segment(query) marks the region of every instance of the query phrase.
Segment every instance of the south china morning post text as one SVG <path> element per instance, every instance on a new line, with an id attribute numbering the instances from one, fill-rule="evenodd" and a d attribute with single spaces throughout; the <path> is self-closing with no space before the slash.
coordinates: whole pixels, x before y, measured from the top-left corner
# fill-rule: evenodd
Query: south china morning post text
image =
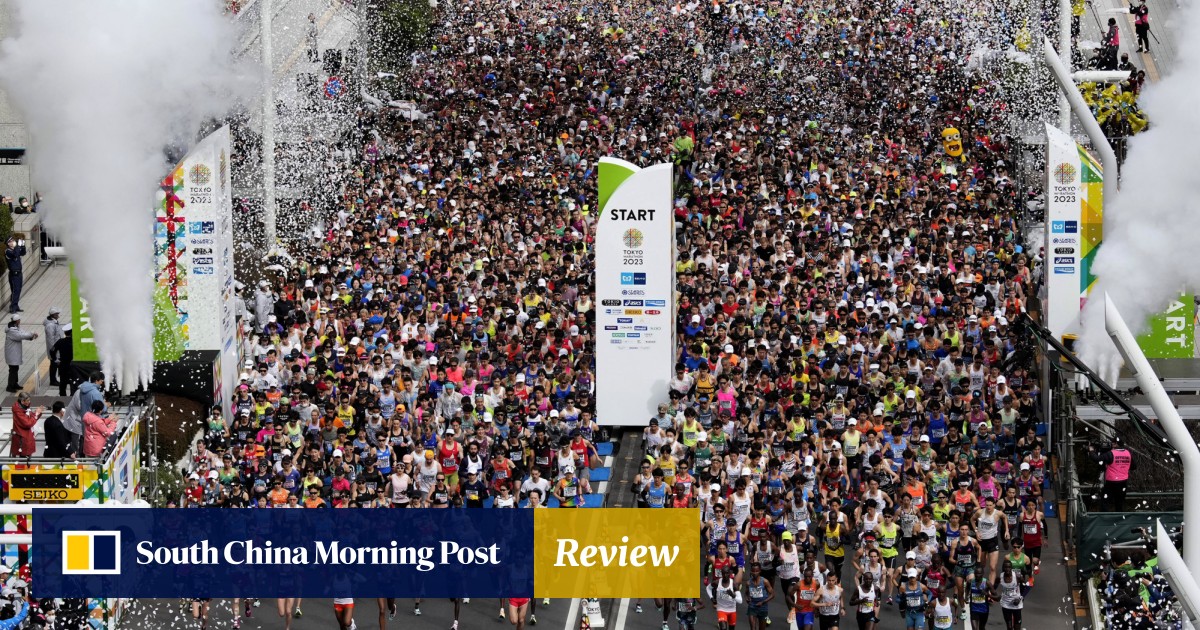
<path id="1" fill-rule="evenodd" d="M 572 509 L 514 510 L 297 510 L 37 508 L 34 513 L 34 595 L 40 597 L 518 597 L 695 597 L 699 594 L 700 544 L 696 510 Z"/>
<path id="2" fill-rule="evenodd" d="M 321 510 L 37 508 L 34 512 L 34 589 L 37 597 L 508 597 L 533 592 L 533 515 L 531 510 Z M 66 536 L 81 534 L 97 539 L 94 548 L 103 550 L 112 539 L 118 539 L 118 571 L 98 574 L 73 569 L 93 567 L 86 543 L 66 545 Z"/>

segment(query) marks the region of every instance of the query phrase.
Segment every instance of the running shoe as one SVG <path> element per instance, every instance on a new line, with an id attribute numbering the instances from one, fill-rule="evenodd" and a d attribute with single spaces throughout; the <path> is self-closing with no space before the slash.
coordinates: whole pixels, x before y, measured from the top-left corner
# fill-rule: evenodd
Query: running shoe
<path id="1" fill-rule="evenodd" d="M 352 619 L 351 625 L 349 630 L 357 630 L 356 622 Z"/>
<path id="2" fill-rule="evenodd" d="M 640 603 L 635 605 L 635 613 L 642 613 L 643 609 Z"/>
<path id="3" fill-rule="evenodd" d="M 241 627 L 241 617 L 237 617 L 233 620 L 232 627 L 236 629 Z"/>
<path id="4" fill-rule="evenodd" d="M 671 630 L 669 629 L 669 625 L 668 623 L 664 621 L 662 624 L 662 630 Z"/>
<path id="5" fill-rule="evenodd" d="M 550 599 L 548 598 L 543 598 L 542 603 L 543 606 L 549 606 L 550 604 Z"/>
<path id="6" fill-rule="evenodd" d="M 462 601 L 463 604 L 469 604 L 470 600 L 470 598 L 463 598 Z"/>
<path id="7" fill-rule="evenodd" d="M 530 623 L 531 625 L 535 625 L 537 624 L 537 620 L 536 615 L 530 615 Z"/>
<path id="8" fill-rule="evenodd" d="M 414 607 L 413 615 L 417 616 L 421 616 L 421 611 L 419 607 Z"/>
<path id="9" fill-rule="evenodd" d="M 501 606 L 497 619 L 498 621 L 503 620 L 505 619 L 506 615 L 505 609 Z"/>
<path id="10" fill-rule="evenodd" d="M 248 618 L 252 617 L 253 603 L 248 599 L 245 603 L 244 612 L 244 616 Z"/>
<path id="11" fill-rule="evenodd" d="M 398 611 L 398 608 L 395 602 L 391 602 L 388 607 L 389 619 L 394 620 L 396 615 Z"/>
<path id="12" fill-rule="evenodd" d="M 298 607 L 297 607 L 294 612 L 294 617 L 297 618 L 301 618 L 303 615 L 302 610 Z"/>
<path id="13" fill-rule="evenodd" d="M 451 626 L 451 630 L 458 630 L 458 620 L 454 620 Z"/>
<path id="14" fill-rule="evenodd" d="M 768 626 L 770 626 L 772 622 L 769 616 L 766 618 L 765 619 L 765 624 Z"/>

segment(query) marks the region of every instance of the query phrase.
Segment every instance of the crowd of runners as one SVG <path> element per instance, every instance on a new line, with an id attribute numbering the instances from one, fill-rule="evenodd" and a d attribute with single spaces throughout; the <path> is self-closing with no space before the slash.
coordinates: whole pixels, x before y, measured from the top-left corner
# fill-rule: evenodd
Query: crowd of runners
<path id="1" fill-rule="evenodd" d="M 363 109 L 356 140 L 329 149 L 330 196 L 312 202 L 327 215 L 321 238 L 293 251 L 295 263 L 241 293 L 246 358 L 228 423 L 215 409 L 195 453 L 179 507 L 342 508 L 585 507 L 596 456 L 593 289 L 596 159 L 607 154 L 641 164 L 676 162 L 679 362 L 664 404 L 645 433 L 648 458 L 634 484 L 646 507 L 702 507 L 708 601 L 658 602 L 688 629 L 705 606 L 731 629 L 743 604 L 754 629 L 770 623 L 765 602 L 785 598 L 800 629 L 836 627 L 846 609 L 867 629 L 893 605 L 911 627 L 947 627 L 958 614 L 983 622 L 995 601 L 1015 629 L 1044 537 L 1041 490 L 1047 460 L 1035 431 L 1036 382 L 1023 365 L 1005 361 L 1014 351 L 1014 322 L 1030 296 L 1036 260 L 1022 248 L 1015 214 L 1024 194 L 1010 178 L 998 83 L 967 72 L 969 47 L 1010 42 L 1013 25 L 989 8 L 944 2 L 594 2 L 472 2 L 440 9 L 433 44 L 400 79 L 426 118 L 408 121 Z M 521 628 L 536 602 L 514 596 L 498 612 Z M 353 627 L 353 599 L 335 601 L 340 627 Z M 288 621 L 301 615 L 299 600 L 279 600 L 277 613 Z M 379 600 L 379 625 L 395 612 L 395 601 Z M 234 604 L 235 619 L 255 611 L 248 599 Z M 197 601 L 195 615 L 207 620 L 207 601 Z"/>

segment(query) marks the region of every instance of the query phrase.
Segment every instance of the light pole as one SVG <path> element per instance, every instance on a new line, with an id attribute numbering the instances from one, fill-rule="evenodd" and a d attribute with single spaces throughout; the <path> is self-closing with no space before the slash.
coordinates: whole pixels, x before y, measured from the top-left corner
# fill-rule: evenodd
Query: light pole
<path id="1" fill-rule="evenodd" d="M 272 40 L 272 26 L 273 0 L 262 0 L 261 14 L 261 40 L 264 69 L 266 73 L 264 89 L 262 141 L 263 196 L 264 250 L 267 257 L 277 248 L 275 182 L 275 131 L 276 121 Z"/>

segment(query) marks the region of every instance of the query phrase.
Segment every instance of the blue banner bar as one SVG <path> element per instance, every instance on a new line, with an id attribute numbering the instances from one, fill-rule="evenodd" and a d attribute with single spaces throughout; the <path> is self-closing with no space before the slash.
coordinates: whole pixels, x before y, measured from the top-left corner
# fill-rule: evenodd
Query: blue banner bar
<path id="1" fill-rule="evenodd" d="M 77 508 L 36 508 L 33 517 L 33 588 L 35 597 L 134 597 L 139 598 L 316 597 L 531 597 L 533 592 L 533 510 L 386 509 L 382 510 L 336 509 L 316 510 Z"/>

